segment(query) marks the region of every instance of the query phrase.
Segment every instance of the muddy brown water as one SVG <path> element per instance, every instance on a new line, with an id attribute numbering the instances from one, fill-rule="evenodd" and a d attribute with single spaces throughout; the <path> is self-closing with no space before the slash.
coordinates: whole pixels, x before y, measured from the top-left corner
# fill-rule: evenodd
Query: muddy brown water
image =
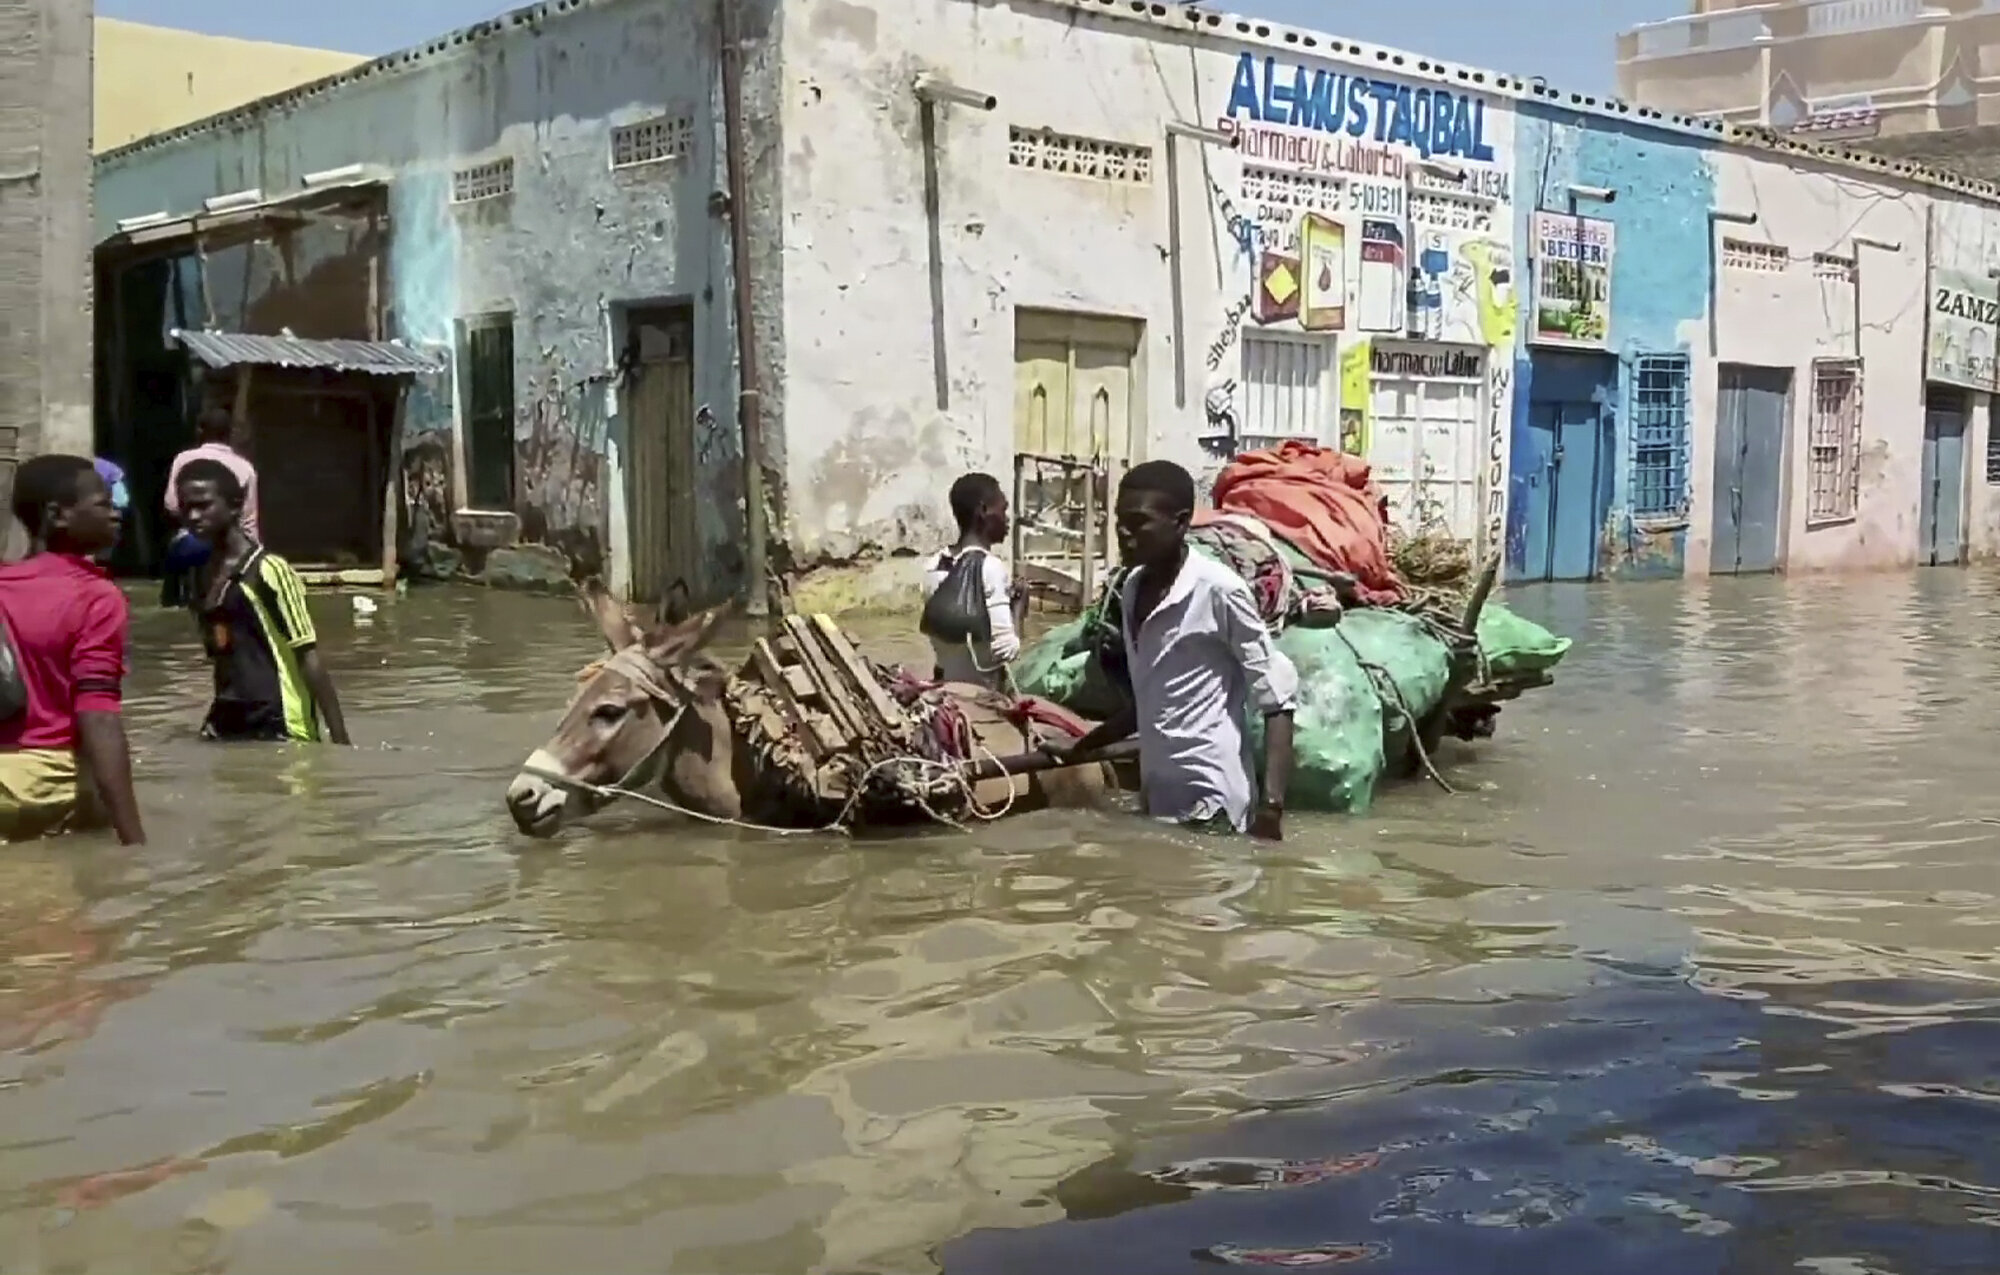
<path id="1" fill-rule="evenodd" d="M 152 846 L 136 854 L 93 840 L 0 851 L 0 1271 L 15 1272 L 638 1272 L 1169 1271 L 1345 1265 L 1359 1271 L 1792 1271 L 1838 1275 L 1993 1270 L 2000 1247 L 2000 772 L 1995 749 L 2000 576 L 1955 571 L 1855 579 L 1515 590 L 1507 601 L 1578 640 L 1557 687 L 1503 713 L 1499 739 L 1444 755 L 1459 796 L 1404 786 L 1363 819 L 1295 817 L 1282 847 L 1181 837 L 1114 814 L 1055 813 L 912 842 L 760 841 L 621 806 L 552 845 L 519 838 L 501 804 L 512 771 L 549 732 L 595 640 L 569 604 L 493 593 L 420 590 L 363 621 L 342 596 L 314 600 L 360 749 L 214 748 L 194 739 L 205 679 L 186 618 L 140 609 L 131 707 Z M 918 647 L 895 635 L 870 649 L 915 657 Z"/>

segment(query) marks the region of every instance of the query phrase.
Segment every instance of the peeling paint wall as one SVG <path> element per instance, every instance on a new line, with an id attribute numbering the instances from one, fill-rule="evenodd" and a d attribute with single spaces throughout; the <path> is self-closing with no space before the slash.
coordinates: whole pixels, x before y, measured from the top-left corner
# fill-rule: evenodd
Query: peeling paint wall
<path id="1" fill-rule="evenodd" d="M 1544 264 L 1534 260 L 1532 218 L 1538 209 L 1608 221 L 1614 230 L 1608 331 L 1595 347 L 1617 358 L 1609 452 L 1608 506 L 1601 515 L 1597 573 L 1633 577 L 1677 576 L 1682 573 L 1690 513 L 1634 517 L 1634 371 L 1643 356 L 1686 355 L 1697 363 L 1705 355 L 1708 267 L 1708 214 L 1714 199 L 1709 164 L 1711 148 L 1693 139 L 1527 104 L 1517 119 L 1516 239 L 1525 273 L 1519 290 L 1523 344 L 1518 352 L 1508 572 L 1520 575 L 1529 502 L 1543 495 L 1527 453 L 1528 407 L 1533 393 L 1534 299 Z M 1573 189 L 1614 191 L 1611 202 L 1574 197 Z"/>
<path id="2" fill-rule="evenodd" d="M 1465 258 L 1468 321 L 1459 342 L 1512 347 L 1512 302 L 1482 305 L 1510 251 L 1513 114 L 1508 100 L 1418 78 L 1415 67 L 1347 56 L 1337 42 L 1303 44 L 1149 25 L 1069 5 L 938 0 L 887 14 L 849 0 L 793 0 L 785 6 L 787 456 L 793 547 L 802 566 L 845 564 L 922 553 L 953 536 L 944 495 L 956 475 L 976 468 L 1008 480 L 1016 450 L 1017 333 L 1027 310 L 1104 317 L 1138 325 L 1130 412 L 1133 460 L 1169 458 L 1206 477 L 1256 428 L 1239 374 L 1245 333 L 1288 337 L 1319 348 L 1317 396 L 1292 431 L 1334 445 L 1340 435 L 1338 355 L 1377 335 L 1407 338 L 1408 243 L 1364 255 L 1364 222 L 1409 230 L 1405 197 L 1415 169 L 1497 211 L 1496 235 L 1465 225 L 1439 255 Z M 996 111 L 940 104 L 930 138 L 913 84 L 924 73 L 998 99 Z M 925 166 L 927 145 L 936 154 L 941 309 L 933 304 Z M 1241 150 L 1167 138 L 1169 121 L 1240 131 Z M 1314 253 L 1321 271 L 1358 277 L 1352 306 L 1314 299 Z M 1279 264 L 1304 280 L 1268 306 L 1258 300 Z M 1500 373 L 1494 434 L 1504 440 L 1509 388 Z M 1178 266 L 1185 317 L 1177 334 L 1173 292 Z M 1177 149 L 1179 189 L 1170 189 L 1169 145 Z M 1170 200 L 1179 199 L 1182 230 L 1173 242 Z M 1481 499 L 1463 501 L 1476 523 Z M 1279 189 L 1311 193 L 1288 203 Z"/>
<path id="3" fill-rule="evenodd" d="M 1926 228 L 1932 197 L 1913 189 L 1816 165 L 1775 163 L 1762 156 L 1718 150 L 1713 157 L 1715 210 L 1730 214 L 1755 213 L 1756 225 L 1717 224 L 1715 356 L 1704 361 L 1696 380 L 1694 502 L 1688 548 L 1689 573 L 1707 573 L 1718 493 L 1713 483 L 1717 362 L 1787 369 L 1792 375 L 1780 552 L 1786 570 L 1879 568 L 1911 565 L 1916 558 L 1925 372 Z M 1817 521 L 1809 518 L 1813 361 L 1857 358 L 1863 363 L 1858 493 L 1853 516 Z M 1754 260 L 1730 249 L 1730 243 L 1764 245 L 1766 260 Z M 1839 280 L 1843 262 L 1853 262 L 1852 281 Z"/>
<path id="4" fill-rule="evenodd" d="M 725 188 L 712 6 L 685 0 L 598 0 L 565 11 L 513 16 L 363 68 L 355 75 L 205 127 L 112 154 L 100 163 L 99 238 L 120 219 L 163 210 L 185 214 L 216 194 L 256 187 L 271 196 L 298 189 L 305 175 L 362 162 L 390 170 L 389 334 L 452 351 L 460 320 L 504 311 L 515 315 L 515 508 L 522 540 L 560 550 L 572 573 L 621 572 L 627 552 L 621 498 L 626 423 L 621 417 L 612 314 L 624 305 L 682 301 L 694 307 L 695 399 L 729 428 L 727 445 L 706 447 L 698 526 L 706 592 L 726 593 L 739 585 L 741 528 L 734 429 L 736 388 L 725 219 L 710 212 L 711 193 Z M 465 405 L 455 376 L 415 391 L 405 418 L 405 492 L 433 512 L 445 484 L 455 513 L 464 501 L 464 440 L 451 432 Z M 613 129 L 654 119 L 674 120 L 689 143 L 677 157 L 623 169 L 612 164 Z M 453 203 L 454 173 L 502 159 L 513 161 L 512 190 L 473 202 Z"/>

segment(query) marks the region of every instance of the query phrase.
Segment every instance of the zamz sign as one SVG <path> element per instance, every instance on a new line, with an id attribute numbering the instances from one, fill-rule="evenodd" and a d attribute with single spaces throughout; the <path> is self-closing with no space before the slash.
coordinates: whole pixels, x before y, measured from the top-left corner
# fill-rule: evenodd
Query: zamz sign
<path id="1" fill-rule="evenodd" d="M 1986 326 L 2000 326 L 2000 298 L 1979 296 L 1949 287 L 1938 287 L 1935 291 L 1933 306 L 1937 314 Z"/>
<path id="2" fill-rule="evenodd" d="M 1488 104 L 1485 99 L 1440 88 L 1418 88 L 1361 75 L 1309 68 L 1246 52 L 1240 55 L 1230 91 L 1226 118 L 1232 121 L 1251 121 L 1412 147 L 1424 158 L 1447 157 L 1482 163 L 1494 163 L 1496 156 L 1486 134 Z"/>

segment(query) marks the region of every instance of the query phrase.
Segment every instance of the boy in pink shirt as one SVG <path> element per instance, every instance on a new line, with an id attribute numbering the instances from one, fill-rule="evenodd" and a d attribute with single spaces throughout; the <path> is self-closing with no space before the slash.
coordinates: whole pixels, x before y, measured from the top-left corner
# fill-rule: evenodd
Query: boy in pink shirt
<path id="1" fill-rule="evenodd" d="M 179 474 L 186 464 L 197 459 L 214 459 L 234 472 L 244 489 L 245 501 L 242 512 L 242 526 L 251 538 L 261 543 L 257 478 L 253 464 L 232 446 L 233 418 L 229 410 L 219 406 L 210 406 L 203 411 L 198 423 L 198 445 L 178 453 L 171 465 L 165 495 L 165 508 L 179 523 L 181 514 L 177 484 Z"/>
<path id="2" fill-rule="evenodd" d="M 232 446 L 233 414 L 226 408 L 213 404 L 204 409 L 198 421 L 198 444 L 177 454 L 170 468 L 164 503 L 176 526 L 183 522 L 177 482 L 185 465 L 197 460 L 214 460 L 229 469 L 242 485 L 244 496 L 240 524 L 251 540 L 261 543 L 257 476 L 253 464 Z M 182 529 L 168 547 L 164 573 L 162 604 L 170 607 L 182 604 L 189 594 L 191 573 L 208 559 L 210 548 Z"/>

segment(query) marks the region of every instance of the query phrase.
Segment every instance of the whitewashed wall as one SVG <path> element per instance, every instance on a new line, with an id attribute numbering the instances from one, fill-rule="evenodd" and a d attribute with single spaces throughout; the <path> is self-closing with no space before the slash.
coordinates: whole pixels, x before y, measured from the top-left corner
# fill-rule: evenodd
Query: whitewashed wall
<path id="1" fill-rule="evenodd" d="M 1916 553 L 1923 410 L 1927 195 L 1829 169 L 1803 168 L 1776 154 L 1716 151 L 1712 156 L 1717 214 L 1756 214 L 1754 226 L 1717 221 L 1713 348 L 1701 347 L 1694 379 L 1692 505 L 1686 561 L 1689 574 L 1707 573 L 1713 528 L 1718 363 L 1789 368 L 1793 381 L 1780 559 L 1789 571 L 1910 566 Z M 1863 417 L 1856 516 L 1816 526 L 1808 526 L 1809 432 L 1814 360 L 1855 358 L 1863 359 Z M 1731 264 L 1724 241 L 1737 240 L 1783 250 L 1780 266 Z M 1841 278 L 1841 261 L 1854 261 L 1853 281 Z M 1860 331 L 1856 342 L 1855 295 L 1858 287 Z"/>
<path id="2" fill-rule="evenodd" d="M 785 461 L 792 540 L 807 565 L 931 547 L 949 535 L 944 491 L 968 467 L 1006 476 L 1014 448 L 1014 311 L 1026 306 L 1130 317 L 1145 323 L 1138 459 L 1170 458 L 1203 475 L 1216 468 L 1214 441 L 1236 409 L 1239 334 L 1259 317 L 1254 296 L 1267 253 L 1295 253 L 1297 214 L 1260 206 L 1244 188 L 1244 165 L 1324 173 L 1343 181 L 1350 227 L 1376 208 L 1411 238 L 1403 202 L 1410 168 L 1433 161 L 1421 181 L 1478 196 L 1491 211 L 1490 232 L 1462 226 L 1440 244 L 1452 262 L 1446 325 L 1471 340 L 1512 351 L 1515 306 L 1504 290 L 1512 249 L 1513 112 L 1507 100 L 1472 94 L 1408 65 L 1334 58 L 1324 41 L 1311 48 L 1234 29 L 1199 34 L 1060 6 L 929 3 L 887 13 L 835 0 L 804 0 L 786 7 Z M 920 109 L 911 85 L 921 71 L 999 98 L 996 111 L 940 106 L 936 125 L 949 403 L 940 409 L 935 386 Z M 1151 178 L 1128 186 L 1009 165 L 1011 125 L 1149 148 Z M 1187 392 L 1176 397 L 1166 124 L 1172 120 L 1241 132 L 1241 150 L 1180 142 Z M 1401 287 L 1383 294 L 1380 270 L 1370 311 L 1377 326 L 1404 322 Z M 1504 392 L 1486 406 L 1502 458 L 1512 402 Z M 1341 321 L 1343 345 L 1367 336 L 1356 304 Z M 1349 231 L 1347 269 L 1359 276 L 1359 234 Z M 1265 327 L 1299 329 L 1276 308 Z"/>

